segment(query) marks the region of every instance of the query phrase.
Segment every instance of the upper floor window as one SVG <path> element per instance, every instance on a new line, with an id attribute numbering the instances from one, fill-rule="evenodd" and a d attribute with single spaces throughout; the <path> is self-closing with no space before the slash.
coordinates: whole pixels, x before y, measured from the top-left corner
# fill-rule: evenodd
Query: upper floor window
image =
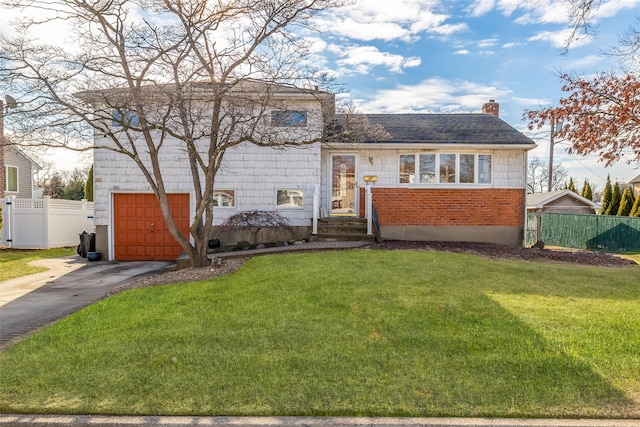
<path id="1" fill-rule="evenodd" d="M 6 166 L 6 181 L 5 192 L 18 192 L 18 168 L 11 166 Z"/>
<path id="2" fill-rule="evenodd" d="M 139 117 L 135 111 L 129 110 L 112 110 L 111 116 L 113 117 L 112 126 L 116 127 L 127 126 L 138 126 L 140 122 Z"/>
<path id="3" fill-rule="evenodd" d="M 399 171 L 399 184 L 443 184 L 447 183 L 470 184 L 491 184 L 491 166 L 492 156 L 484 154 L 480 155 L 472 154 L 442 153 L 423 153 L 419 154 L 400 154 Z"/>
<path id="4" fill-rule="evenodd" d="M 307 127 L 307 111 L 293 111 L 277 110 L 271 112 L 271 122 L 272 126 L 279 127 Z"/>

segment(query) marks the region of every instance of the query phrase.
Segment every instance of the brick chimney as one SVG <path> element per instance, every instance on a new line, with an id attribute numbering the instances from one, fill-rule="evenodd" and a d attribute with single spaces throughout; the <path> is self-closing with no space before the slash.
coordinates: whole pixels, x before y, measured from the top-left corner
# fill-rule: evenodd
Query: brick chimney
<path id="1" fill-rule="evenodd" d="M 482 113 L 485 114 L 492 114 L 498 117 L 499 117 L 499 103 L 496 103 L 493 99 L 486 103 L 484 104 L 482 108 Z"/>

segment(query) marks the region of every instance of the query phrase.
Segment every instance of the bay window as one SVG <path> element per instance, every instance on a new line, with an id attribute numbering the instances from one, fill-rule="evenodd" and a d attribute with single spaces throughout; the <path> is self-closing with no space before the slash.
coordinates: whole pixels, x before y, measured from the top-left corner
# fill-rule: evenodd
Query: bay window
<path id="1" fill-rule="evenodd" d="M 429 153 L 422 153 L 418 154 L 403 154 L 399 156 L 399 184 L 490 184 L 492 172 L 492 156 L 488 154 Z"/>

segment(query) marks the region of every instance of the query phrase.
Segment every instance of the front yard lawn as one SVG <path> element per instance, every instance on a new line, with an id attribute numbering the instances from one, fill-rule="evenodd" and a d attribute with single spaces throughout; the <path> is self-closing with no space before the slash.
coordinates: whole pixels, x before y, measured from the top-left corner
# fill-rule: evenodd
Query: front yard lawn
<path id="1" fill-rule="evenodd" d="M 7 249 L 0 249 L 0 281 L 8 280 L 19 277 L 48 270 L 45 268 L 28 265 L 29 262 L 36 260 L 48 258 L 53 258 L 75 254 L 75 250 L 71 248 L 53 248 L 55 249 L 41 250 Z"/>
<path id="2" fill-rule="evenodd" d="M 409 251 L 356 250 L 254 257 L 235 274 L 209 281 L 129 290 L 93 305 L 57 323 L 0 354 L 0 413 L 30 412 L 92 414 L 382 416 L 531 417 L 640 417 L 640 267 L 621 269 L 586 267 L 566 264 L 503 261 L 462 254 Z"/>

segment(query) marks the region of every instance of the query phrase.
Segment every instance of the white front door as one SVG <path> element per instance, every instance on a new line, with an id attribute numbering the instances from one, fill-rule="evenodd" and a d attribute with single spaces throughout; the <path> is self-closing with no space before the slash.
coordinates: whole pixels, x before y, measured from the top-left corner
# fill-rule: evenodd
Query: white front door
<path id="1" fill-rule="evenodd" d="M 330 215 L 337 215 L 356 216 L 358 212 L 357 200 L 356 167 L 356 155 L 332 155 L 331 162 L 331 203 L 330 201 L 331 210 Z"/>

